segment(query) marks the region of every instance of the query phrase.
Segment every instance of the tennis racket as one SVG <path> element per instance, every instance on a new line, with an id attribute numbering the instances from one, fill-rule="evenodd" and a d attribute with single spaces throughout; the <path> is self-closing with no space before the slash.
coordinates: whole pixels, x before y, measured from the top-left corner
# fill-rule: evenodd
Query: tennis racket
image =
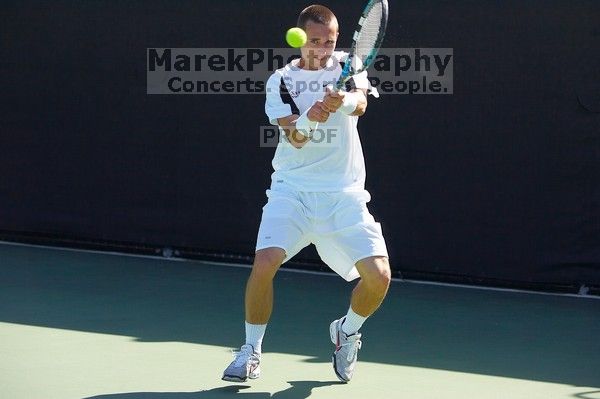
<path id="1" fill-rule="evenodd" d="M 336 83 L 335 90 L 338 91 L 343 88 L 346 82 L 355 75 L 364 71 L 373 63 L 382 43 L 386 31 L 388 16 L 388 4 L 387 0 L 370 0 L 367 4 L 363 11 L 353 36 L 353 42 L 348 57 L 341 74 Z"/>

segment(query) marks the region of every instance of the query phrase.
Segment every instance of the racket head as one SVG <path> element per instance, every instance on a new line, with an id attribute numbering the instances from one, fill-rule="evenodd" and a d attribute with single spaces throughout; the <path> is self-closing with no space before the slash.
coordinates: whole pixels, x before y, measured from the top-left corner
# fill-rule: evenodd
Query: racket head
<path id="1" fill-rule="evenodd" d="M 341 89 L 349 78 L 366 70 L 374 61 L 384 39 L 388 18 L 388 0 L 369 0 L 362 13 L 357 27 L 353 36 L 353 42 L 348 57 L 341 75 L 336 84 L 336 89 Z"/>

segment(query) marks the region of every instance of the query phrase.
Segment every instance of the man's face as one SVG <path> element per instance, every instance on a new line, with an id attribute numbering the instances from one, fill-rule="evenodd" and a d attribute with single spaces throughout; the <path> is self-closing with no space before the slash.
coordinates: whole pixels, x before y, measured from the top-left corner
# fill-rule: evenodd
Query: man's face
<path id="1" fill-rule="evenodd" d="M 324 67 L 335 48 L 338 36 L 338 25 L 337 20 L 332 19 L 330 23 L 326 25 L 318 23 L 312 21 L 308 21 L 305 27 L 305 31 L 307 35 L 307 44 L 301 48 L 301 55 L 305 65 L 309 69 L 316 69 Z"/>

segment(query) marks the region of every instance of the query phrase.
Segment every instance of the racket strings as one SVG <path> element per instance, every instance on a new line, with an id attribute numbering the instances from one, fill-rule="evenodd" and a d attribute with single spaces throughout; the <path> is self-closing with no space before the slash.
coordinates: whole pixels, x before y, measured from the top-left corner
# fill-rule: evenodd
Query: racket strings
<path id="1" fill-rule="evenodd" d="M 376 50 L 377 43 L 380 36 L 383 20 L 384 7 L 381 1 L 377 1 L 370 9 L 362 22 L 360 31 L 356 33 L 358 34 L 355 40 L 355 55 L 358 59 L 353 67 L 356 71 L 366 69 L 369 63 L 368 57 Z"/>

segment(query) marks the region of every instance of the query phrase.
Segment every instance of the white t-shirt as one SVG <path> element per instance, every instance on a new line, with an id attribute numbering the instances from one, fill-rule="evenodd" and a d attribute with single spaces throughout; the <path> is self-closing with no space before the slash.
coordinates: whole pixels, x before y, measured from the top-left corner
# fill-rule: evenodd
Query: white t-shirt
<path id="1" fill-rule="evenodd" d="M 276 190 L 280 187 L 292 188 L 297 191 L 312 192 L 364 191 L 365 177 L 365 167 L 363 154 L 357 128 L 358 116 L 350 116 L 339 111 L 331 114 L 326 122 L 319 124 L 310 141 L 299 150 L 291 145 L 280 127 L 280 138 L 272 163 L 274 170 L 272 177 L 271 189 Z M 325 87 L 336 82 L 342 71 L 340 63 L 344 61 L 347 54 L 342 52 L 334 52 L 326 67 L 315 71 L 301 69 L 297 66 L 299 59 L 294 60 L 283 68 L 276 70 L 267 81 L 265 111 L 271 124 L 277 125 L 277 119 L 295 114 L 300 115 L 310 108 L 317 100 L 322 100 L 325 93 Z M 353 77 L 349 84 L 360 89 L 369 89 L 366 71 Z"/>

